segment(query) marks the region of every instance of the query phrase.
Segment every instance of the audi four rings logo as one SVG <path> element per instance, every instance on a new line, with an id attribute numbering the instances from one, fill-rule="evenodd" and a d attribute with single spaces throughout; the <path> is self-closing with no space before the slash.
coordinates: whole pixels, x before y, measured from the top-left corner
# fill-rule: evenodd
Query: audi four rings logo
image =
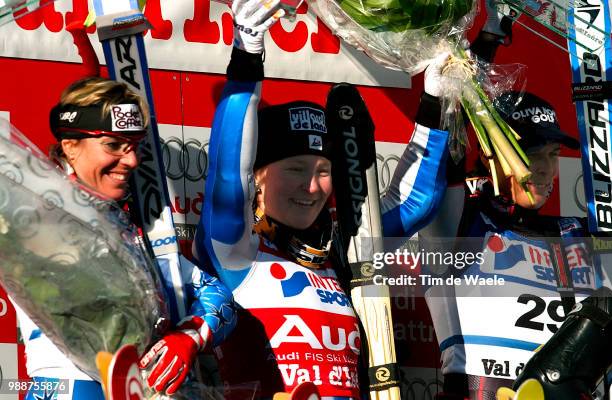
<path id="1" fill-rule="evenodd" d="M 188 139 L 184 142 L 181 138 L 175 137 L 170 137 L 162 140 L 162 154 L 165 170 L 167 177 L 173 180 L 185 179 L 195 182 L 200 181 L 206 178 L 208 166 L 208 156 L 207 151 L 208 145 L 208 141 L 202 142 L 196 139 Z"/>
<path id="2" fill-rule="evenodd" d="M 408 400 L 434 400 L 436 395 L 442 388 L 442 382 L 435 379 L 432 381 L 428 382 L 420 378 L 415 378 L 409 381 L 404 379 L 402 381 L 401 398 Z"/>
<path id="3" fill-rule="evenodd" d="M 389 379 L 391 375 L 389 369 L 385 367 L 381 367 L 376 370 L 375 376 L 376 378 L 379 382 L 385 382 Z"/>
<path id="4" fill-rule="evenodd" d="M 587 207 L 585 203 L 583 190 L 580 189 L 583 188 L 584 183 L 583 182 L 583 174 L 579 174 L 576 179 L 576 180 L 574 184 L 574 200 L 576 205 L 581 211 L 586 212 L 587 212 Z"/>
<path id="5" fill-rule="evenodd" d="M 206 178 L 208 169 L 208 141 L 200 141 L 196 139 L 189 139 L 184 142 L 181 138 L 175 137 L 170 137 L 162 140 L 162 152 L 165 170 L 166 174 L 169 179 L 175 180 L 186 179 L 193 182 L 199 182 Z M 378 173 L 380 194 L 384 195 L 390 184 L 393 173 L 400 159 L 398 155 L 392 154 L 382 155 L 377 153 L 377 164 L 379 169 Z M 352 108 L 348 106 L 343 106 L 340 110 L 341 117 L 348 115 L 347 120 L 351 117 L 353 112 Z"/>
<path id="6" fill-rule="evenodd" d="M 385 156 L 377 153 L 376 157 L 377 159 L 379 192 L 381 196 L 385 194 L 388 189 L 390 185 L 393 174 L 400 160 L 400 156 L 393 154 L 388 154 Z"/>

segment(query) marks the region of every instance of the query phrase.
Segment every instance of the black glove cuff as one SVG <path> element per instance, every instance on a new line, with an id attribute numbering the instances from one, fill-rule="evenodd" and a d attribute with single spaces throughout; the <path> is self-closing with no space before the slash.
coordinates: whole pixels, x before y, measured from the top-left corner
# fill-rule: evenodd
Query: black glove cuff
<path id="1" fill-rule="evenodd" d="M 500 27 L 501 29 L 506 35 L 507 40 L 502 41 L 506 45 L 507 45 L 511 43 L 512 35 L 512 25 L 514 21 L 515 20 L 507 16 L 503 16 L 501 21 L 500 23 Z"/>
<path id="2" fill-rule="evenodd" d="M 492 62 L 495 56 L 498 46 L 503 43 L 504 39 L 503 37 L 487 32 L 481 31 L 470 47 L 470 51 L 481 60 L 489 63 Z"/>
<path id="3" fill-rule="evenodd" d="M 227 76 L 230 81 L 254 82 L 263 80 L 264 75 L 263 62 L 263 54 L 255 54 L 244 51 L 233 46 L 230 62 L 227 68 Z"/>
<path id="4" fill-rule="evenodd" d="M 415 122 L 423 126 L 434 129 L 440 129 L 441 113 L 441 103 L 439 98 L 424 92 L 421 97 L 419 107 L 415 118 Z"/>

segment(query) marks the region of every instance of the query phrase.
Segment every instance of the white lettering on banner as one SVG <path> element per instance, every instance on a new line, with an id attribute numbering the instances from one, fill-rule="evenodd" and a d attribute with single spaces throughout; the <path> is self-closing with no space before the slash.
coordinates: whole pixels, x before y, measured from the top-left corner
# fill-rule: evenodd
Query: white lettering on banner
<path id="1" fill-rule="evenodd" d="M 270 30 L 266 44 L 266 73 L 268 77 L 334 82 L 346 81 L 350 83 L 391 87 L 410 87 L 410 79 L 404 73 L 387 69 L 375 63 L 361 52 L 344 46 L 312 13 L 300 11 L 294 22 L 284 19 Z M 182 2 L 148 2 L 145 14 L 156 29 L 146 33 L 145 40 L 150 68 L 224 74 L 231 50 L 233 26 L 228 5 L 205 0 L 195 0 Z M 87 0 L 58 0 L 43 8 L 2 27 L 5 46 L 0 49 L 0 56 L 74 62 L 81 62 L 70 36 L 65 29 L 66 25 L 88 15 Z M 92 43 L 100 60 L 104 60 L 100 43 L 90 29 Z M 295 68 L 298 64 L 309 68 Z"/>
<path id="2" fill-rule="evenodd" d="M 347 335 L 345 329 L 337 328 L 337 332 L 334 333 L 333 337 L 338 337 L 337 343 L 333 343 L 331 329 L 329 326 L 321 326 L 321 340 L 319 340 L 315 334 L 299 315 L 285 315 L 285 321 L 281 326 L 274 334 L 270 340 L 270 346 L 273 348 L 278 348 L 284 343 L 302 343 L 307 344 L 313 349 L 321 349 L 325 348 L 330 350 L 339 351 L 348 346 L 355 354 L 359 354 L 359 331 L 357 327 Z M 289 333 L 296 330 L 299 332 L 299 335 L 289 335 Z"/>
<path id="3" fill-rule="evenodd" d="M 6 315 L 8 311 L 8 306 L 6 300 L 2 298 L 0 298 L 0 317 L 2 317 Z"/>

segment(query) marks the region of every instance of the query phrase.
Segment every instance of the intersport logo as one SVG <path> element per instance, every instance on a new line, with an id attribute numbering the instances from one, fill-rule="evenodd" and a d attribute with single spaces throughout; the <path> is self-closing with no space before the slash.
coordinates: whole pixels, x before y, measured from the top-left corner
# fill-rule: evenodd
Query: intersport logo
<path id="1" fill-rule="evenodd" d="M 322 304 L 335 304 L 342 307 L 350 307 L 350 302 L 348 296 L 346 295 L 335 278 L 331 277 L 323 277 L 311 272 L 296 271 L 289 277 L 285 267 L 278 263 L 273 263 L 270 267 L 270 273 L 274 278 L 279 280 L 283 297 L 288 298 L 297 296 L 301 294 L 308 288 L 313 288 Z"/>

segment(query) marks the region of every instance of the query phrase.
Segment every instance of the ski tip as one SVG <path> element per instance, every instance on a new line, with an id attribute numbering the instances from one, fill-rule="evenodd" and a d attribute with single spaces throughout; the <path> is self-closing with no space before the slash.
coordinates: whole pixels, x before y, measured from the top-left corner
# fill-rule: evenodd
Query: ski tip
<path id="1" fill-rule="evenodd" d="M 108 374 L 113 356 L 110 352 L 102 351 L 97 353 L 95 361 L 97 367 L 100 373 L 101 378 L 104 391 L 107 399 L 109 398 L 108 393 Z"/>
<path id="2" fill-rule="evenodd" d="M 515 400 L 545 400 L 544 391 L 542 386 L 538 380 L 534 379 L 528 379 L 522 384 L 517 391 Z"/>
<path id="3" fill-rule="evenodd" d="M 529 379 L 522 383 L 518 390 L 515 392 L 509 388 L 505 387 L 499 388 L 496 394 L 496 400 L 545 400 L 544 390 L 540 382 L 535 379 Z"/>
<path id="4" fill-rule="evenodd" d="M 96 15 L 94 11 L 92 9 L 88 14 L 88 15 L 84 22 L 84 26 L 88 28 L 94 24 L 96 19 Z"/>
<path id="5" fill-rule="evenodd" d="M 303 382 L 303 383 L 294 388 L 294 389 L 291 393 L 290 400 L 320 400 L 321 398 L 317 387 L 314 383 L 310 382 Z"/>
<path id="6" fill-rule="evenodd" d="M 497 390 L 496 397 L 497 400 L 513 400 L 516 393 L 511 389 L 506 387 L 502 387 Z"/>
<path id="7" fill-rule="evenodd" d="M 135 345 L 127 344 L 119 349 L 114 355 L 108 372 L 109 396 L 108 400 L 138 400 L 145 399 L 145 387 L 138 364 L 139 358 L 138 351 Z"/>
<path id="8" fill-rule="evenodd" d="M 321 398 L 317 387 L 314 383 L 310 382 L 303 382 L 294 388 L 291 393 L 277 393 L 273 396 L 273 400 L 320 400 Z"/>

